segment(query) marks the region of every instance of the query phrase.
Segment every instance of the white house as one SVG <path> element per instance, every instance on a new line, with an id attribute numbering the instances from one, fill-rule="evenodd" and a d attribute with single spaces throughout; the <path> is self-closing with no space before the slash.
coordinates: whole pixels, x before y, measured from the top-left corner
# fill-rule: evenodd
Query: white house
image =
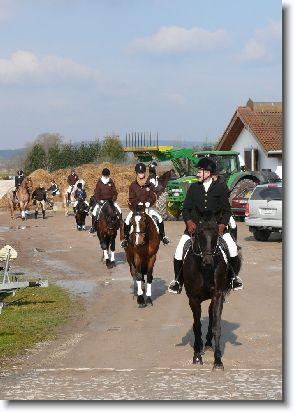
<path id="1" fill-rule="evenodd" d="M 233 116 L 225 131 L 217 143 L 217 150 L 235 150 L 240 152 L 240 164 L 250 170 L 255 170 L 270 169 L 282 177 L 282 145 L 283 135 L 282 102 L 253 102 L 250 98 L 245 106 L 238 107 Z"/>

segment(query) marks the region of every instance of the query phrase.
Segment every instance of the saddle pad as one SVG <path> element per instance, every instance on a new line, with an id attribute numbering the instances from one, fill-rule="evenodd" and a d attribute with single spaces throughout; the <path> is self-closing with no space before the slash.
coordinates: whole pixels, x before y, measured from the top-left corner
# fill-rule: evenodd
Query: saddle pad
<path id="1" fill-rule="evenodd" d="M 226 263 L 228 263 L 230 258 L 229 250 L 227 244 L 222 237 L 219 237 L 219 248 L 221 252 Z M 188 238 L 184 245 L 183 250 L 183 261 L 184 261 L 188 252 L 192 247 L 192 240 Z"/>

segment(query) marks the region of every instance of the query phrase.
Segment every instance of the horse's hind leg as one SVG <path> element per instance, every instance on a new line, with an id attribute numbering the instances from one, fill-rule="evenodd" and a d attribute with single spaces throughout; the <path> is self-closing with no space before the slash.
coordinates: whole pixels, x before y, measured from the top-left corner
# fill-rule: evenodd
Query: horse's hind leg
<path id="1" fill-rule="evenodd" d="M 212 333 L 213 315 L 213 302 L 212 300 L 209 306 L 209 321 L 208 330 L 206 336 L 205 351 L 208 351 L 213 350 L 212 345 L 213 331 Z"/>
<path id="2" fill-rule="evenodd" d="M 224 370 L 223 364 L 221 360 L 220 342 L 221 330 L 221 326 L 220 324 L 221 320 L 221 316 L 223 307 L 223 303 L 224 297 L 222 292 L 219 292 L 214 296 L 213 301 L 214 301 L 213 308 L 213 332 L 215 343 L 214 359 L 214 363 L 213 370 L 218 369 Z"/>
<path id="3" fill-rule="evenodd" d="M 146 304 L 148 305 L 152 305 L 153 307 L 153 303 L 151 297 L 151 293 L 153 277 L 153 269 L 155 262 L 156 258 L 156 254 L 149 259 L 149 260 L 147 268 L 147 276 L 146 295 Z"/>
<path id="4" fill-rule="evenodd" d="M 194 349 L 193 364 L 198 364 L 202 365 L 203 364 L 202 355 L 203 344 L 202 340 L 201 323 L 201 303 L 199 299 L 195 298 L 189 298 L 189 304 L 191 309 L 193 313 L 194 322 L 193 325 L 193 330 L 195 339 L 194 344 Z"/>

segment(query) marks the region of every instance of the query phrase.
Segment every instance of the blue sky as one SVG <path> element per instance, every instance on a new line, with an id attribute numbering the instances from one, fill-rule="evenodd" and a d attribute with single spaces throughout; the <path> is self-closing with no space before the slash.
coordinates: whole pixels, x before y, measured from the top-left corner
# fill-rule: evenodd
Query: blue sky
<path id="1" fill-rule="evenodd" d="M 21 147 L 43 132 L 59 132 L 66 140 L 77 141 L 101 137 L 108 133 L 117 133 L 124 137 L 126 132 L 139 131 L 159 132 L 159 139 L 175 139 L 199 142 L 207 138 L 214 142 L 223 131 L 237 106 L 246 104 L 249 97 L 257 101 L 280 101 L 282 97 L 282 22 L 282 2 L 277 0 L 180 0 L 0 0 L 0 149 Z"/>

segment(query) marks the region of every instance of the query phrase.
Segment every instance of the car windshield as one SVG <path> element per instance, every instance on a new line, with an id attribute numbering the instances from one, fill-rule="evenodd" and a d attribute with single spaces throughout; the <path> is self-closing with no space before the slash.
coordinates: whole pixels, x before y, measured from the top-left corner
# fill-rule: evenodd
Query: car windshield
<path id="1" fill-rule="evenodd" d="M 237 157 L 235 156 L 218 156 L 217 159 L 217 167 L 221 174 L 231 174 L 238 171 L 238 166 Z"/>
<path id="2" fill-rule="evenodd" d="M 266 201 L 275 200 L 282 200 L 282 187 L 278 186 L 262 186 L 264 187 L 259 187 L 255 188 L 254 192 L 252 193 L 251 200 L 268 200 Z"/>

